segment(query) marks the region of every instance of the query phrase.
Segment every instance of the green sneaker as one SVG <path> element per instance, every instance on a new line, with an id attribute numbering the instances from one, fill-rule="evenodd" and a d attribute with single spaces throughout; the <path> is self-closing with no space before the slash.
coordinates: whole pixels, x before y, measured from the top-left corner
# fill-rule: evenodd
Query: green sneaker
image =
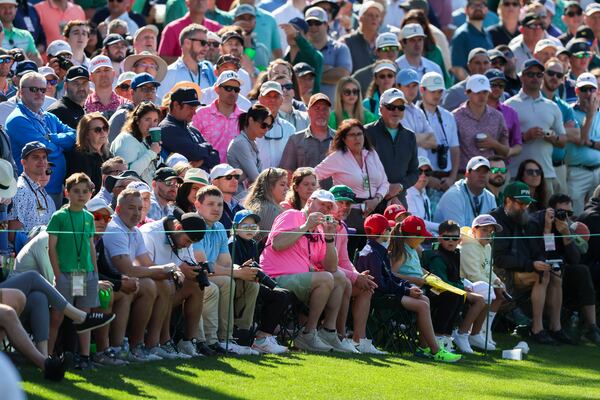
<path id="1" fill-rule="evenodd" d="M 433 358 L 433 356 L 429 347 L 423 348 L 417 346 L 417 348 L 415 352 L 415 356 L 417 357 L 424 358 L 429 358 L 427 359 Z"/>
<path id="2" fill-rule="evenodd" d="M 433 359 L 436 361 L 449 363 L 453 363 L 459 361 L 462 357 L 462 356 L 458 354 L 454 354 L 449 352 L 443 348 L 439 348 L 441 349 L 434 355 L 433 354 Z"/>

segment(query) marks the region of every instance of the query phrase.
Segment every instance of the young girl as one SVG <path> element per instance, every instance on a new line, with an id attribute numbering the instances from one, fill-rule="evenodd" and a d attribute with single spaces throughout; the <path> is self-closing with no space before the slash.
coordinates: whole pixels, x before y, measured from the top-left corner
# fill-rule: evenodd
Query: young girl
<path id="1" fill-rule="evenodd" d="M 364 109 L 362 102 L 363 101 L 359 83 L 356 79 L 348 76 L 339 80 L 336 89 L 334 104 L 334 110 L 330 113 L 329 124 L 330 128 L 337 130 L 338 126 L 345 120 L 353 118 L 358 120 L 364 125 L 376 121 L 377 117 L 369 111 Z"/>

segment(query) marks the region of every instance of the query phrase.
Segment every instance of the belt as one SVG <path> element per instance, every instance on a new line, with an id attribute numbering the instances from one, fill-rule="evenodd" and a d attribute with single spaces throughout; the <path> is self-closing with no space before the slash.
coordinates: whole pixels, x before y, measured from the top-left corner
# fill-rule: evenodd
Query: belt
<path id="1" fill-rule="evenodd" d="M 587 166 L 583 165 L 570 165 L 569 168 L 579 168 L 584 169 L 590 171 L 594 171 L 599 168 L 600 168 L 600 165 Z"/>
<path id="2" fill-rule="evenodd" d="M 450 176 L 450 172 L 440 171 L 433 171 L 432 174 L 432 176 L 439 179 L 440 178 L 444 178 Z"/>
<path id="3" fill-rule="evenodd" d="M 553 167 L 559 167 L 565 165 L 565 161 L 563 160 L 557 162 L 553 162 Z"/>

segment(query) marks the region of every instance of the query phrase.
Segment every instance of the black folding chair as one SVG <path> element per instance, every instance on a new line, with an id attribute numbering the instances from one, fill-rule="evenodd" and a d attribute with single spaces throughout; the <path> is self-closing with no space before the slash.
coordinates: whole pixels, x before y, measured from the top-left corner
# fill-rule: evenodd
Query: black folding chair
<path id="1" fill-rule="evenodd" d="M 373 340 L 375 344 L 390 352 L 400 353 L 404 352 L 413 353 L 415 352 L 418 340 L 418 334 L 416 328 L 416 319 L 415 314 L 403 308 L 397 296 L 393 295 L 384 295 L 377 297 L 373 297 L 371 304 L 371 308 L 367 325 L 367 333 Z"/>

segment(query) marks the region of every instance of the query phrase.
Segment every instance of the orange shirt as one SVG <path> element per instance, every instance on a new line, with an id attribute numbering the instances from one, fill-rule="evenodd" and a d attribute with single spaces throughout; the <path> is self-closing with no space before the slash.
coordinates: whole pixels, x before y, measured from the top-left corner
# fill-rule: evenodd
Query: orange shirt
<path id="1" fill-rule="evenodd" d="M 64 12 L 60 9 L 50 0 L 46 0 L 34 5 L 35 9 L 41 17 L 40 21 L 45 33 L 48 46 L 52 41 L 61 39 L 64 40 L 62 33 L 63 27 L 71 20 L 86 20 L 85 14 L 82 8 L 78 5 L 68 2 L 67 8 Z"/>

